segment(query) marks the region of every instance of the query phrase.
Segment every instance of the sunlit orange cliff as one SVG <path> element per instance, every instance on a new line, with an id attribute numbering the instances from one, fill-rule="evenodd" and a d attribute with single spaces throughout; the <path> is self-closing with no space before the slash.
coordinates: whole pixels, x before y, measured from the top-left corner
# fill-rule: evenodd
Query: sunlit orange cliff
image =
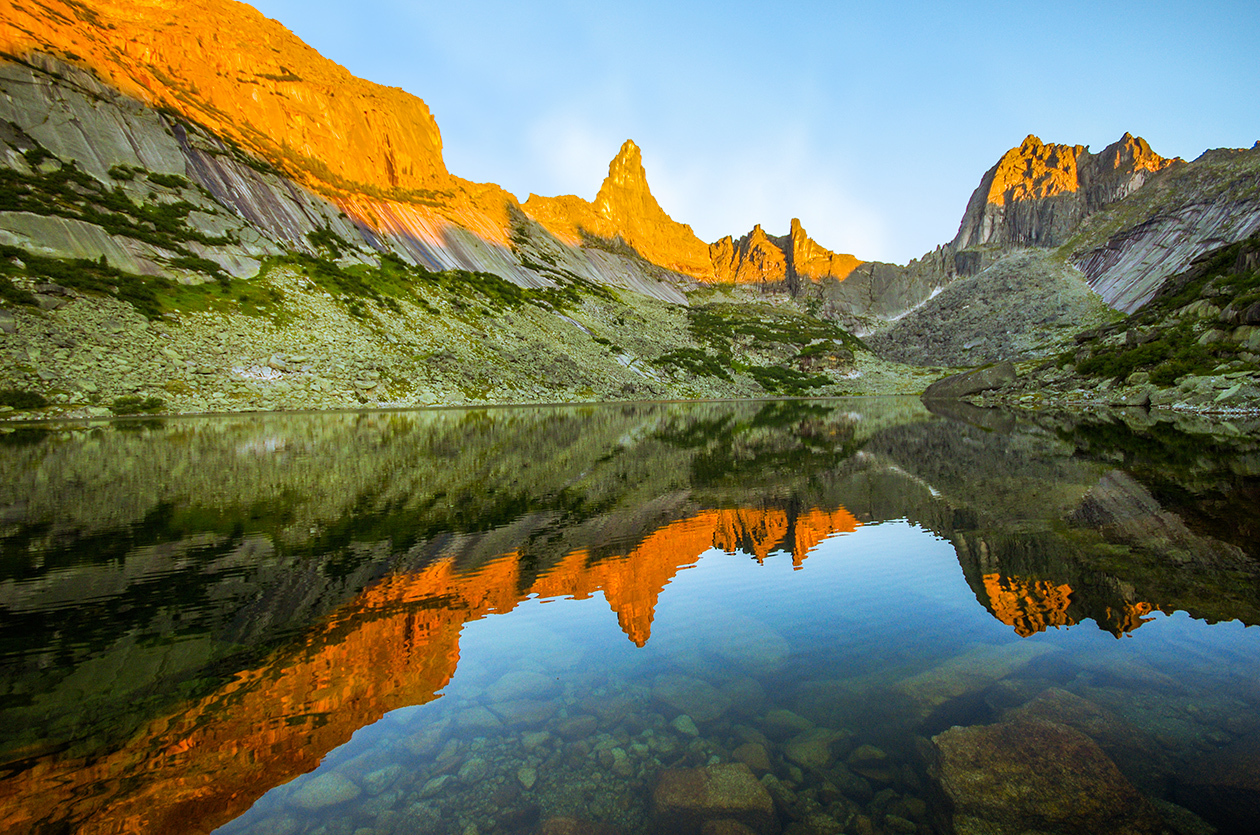
<path id="1" fill-rule="evenodd" d="M 359 594 L 296 644 L 281 650 L 257 668 L 237 672 L 227 684 L 177 712 L 152 721 L 117 752 L 92 760 L 43 758 L 0 784 L 0 829 L 27 832 L 52 822 L 63 822 L 81 833 L 162 833 L 207 832 L 242 813 L 266 790 L 313 769 L 326 753 L 393 709 L 432 701 L 453 676 L 459 660 L 459 634 L 464 622 L 510 610 L 528 596 L 585 598 L 602 592 L 630 640 L 641 646 L 648 641 L 656 600 L 674 576 L 710 549 L 749 548 L 761 560 L 774 550 L 789 551 L 797 567 L 825 536 L 855 530 L 859 522 L 843 508 L 792 513 L 777 509 L 707 510 L 656 529 L 625 554 L 597 560 L 578 550 L 532 581 L 523 583 L 521 555 L 512 552 L 472 573 L 459 573 L 448 559 L 413 573 L 388 577 Z"/>

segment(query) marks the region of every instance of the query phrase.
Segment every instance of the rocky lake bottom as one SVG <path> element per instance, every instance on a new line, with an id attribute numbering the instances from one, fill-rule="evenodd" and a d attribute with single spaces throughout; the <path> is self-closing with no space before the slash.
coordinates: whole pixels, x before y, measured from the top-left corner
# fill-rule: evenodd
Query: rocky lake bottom
<path id="1" fill-rule="evenodd" d="M 759 833 L 1246 832 L 1260 798 L 1260 563 L 1252 517 L 1260 491 L 1260 439 L 1251 425 L 1149 414 L 1011 416 L 1000 412 L 932 413 L 915 399 L 867 399 L 353 413 L 33 424 L 0 435 L 0 823 L 10 832 L 434 833 Z"/>

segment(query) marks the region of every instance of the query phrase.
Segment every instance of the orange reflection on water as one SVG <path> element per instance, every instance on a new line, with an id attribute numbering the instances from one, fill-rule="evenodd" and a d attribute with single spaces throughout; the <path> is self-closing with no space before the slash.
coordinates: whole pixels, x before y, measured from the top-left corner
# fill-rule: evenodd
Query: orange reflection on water
<path id="1" fill-rule="evenodd" d="M 1068 612 L 1072 603 L 1073 591 L 1070 585 L 1017 576 L 1006 576 L 996 573 L 989 573 L 982 576 L 984 600 L 981 601 L 997 619 L 1011 627 L 1023 638 L 1055 627 L 1075 625 L 1080 619 Z M 1100 628 L 1118 637 L 1130 633 L 1151 619 L 1147 615 L 1160 608 L 1148 602 L 1127 602 L 1114 606 L 1107 606 L 1100 612 L 1091 614 Z"/>
<path id="2" fill-rule="evenodd" d="M 210 694 L 146 724 L 120 749 L 96 757 L 42 757 L 0 784 L 0 829 L 7 832 L 34 831 L 50 823 L 62 823 L 79 833 L 207 833 L 241 814 L 268 790 L 316 767 L 327 752 L 347 741 L 354 732 L 398 708 L 433 701 L 454 675 L 459 659 L 459 634 L 464 623 L 495 613 L 506 613 L 529 596 L 586 598 L 602 591 L 625 633 L 640 647 L 647 643 L 657 599 L 672 578 L 710 549 L 752 548 L 759 561 L 776 548 L 790 550 L 796 567 L 826 535 L 855 530 L 859 522 L 842 508 L 793 514 L 780 510 L 707 510 L 655 529 L 624 555 L 592 560 L 587 550 L 575 550 L 524 589 L 521 555 L 513 551 L 473 572 L 460 573 L 448 558 L 411 573 L 389 576 L 363 591 L 298 640 L 278 650 L 260 666 L 239 672 Z"/>

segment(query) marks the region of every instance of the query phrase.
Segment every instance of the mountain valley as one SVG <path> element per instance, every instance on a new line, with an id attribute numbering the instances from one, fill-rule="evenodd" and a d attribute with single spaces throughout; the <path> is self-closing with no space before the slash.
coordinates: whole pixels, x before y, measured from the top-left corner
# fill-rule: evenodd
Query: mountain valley
<path id="1" fill-rule="evenodd" d="M 225 0 L 127 2 L 23 4 L 6 0 L 0 38 L 0 412 L 13 417 L 531 402 L 918 393 L 946 373 L 1011 361 L 1024 378 L 986 396 L 1031 406 L 1044 401 L 1038 382 L 1053 368 L 1062 402 L 1139 403 L 1225 410 L 1260 406 L 1260 351 L 1247 303 L 1256 265 L 1243 257 L 1226 289 L 1214 276 L 1177 285 L 1178 316 L 1167 315 L 1170 281 L 1186 276 L 1260 230 L 1260 149 L 1208 151 L 1193 162 L 1164 158 L 1130 134 L 1098 153 L 1029 136 L 982 177 L 953 240 L 903 267 L 832 252 L 811 238 L 796 218 L 781 238 L 757 228 L 707 245 L 663 210 L 652 194 L 639 147 L 627 140 L 592 202 L 573 195 L 518 200 L 496 185 L 467 182 L 446 171 L 438 126 L 422 100 L 354 77 L 248 6 Z M 1126 371 L 1151 374 L 1141 392 L 1099 385 L 1096 342 L 1129 332 L 1129 315 L 1147 315 L 1137 330 L 1147 358 Z M 1210 399 L 1176 387 L 1187 375 L 1209 380 Z M 1196 357 L 1176 365 L 1189 339 Z"/>

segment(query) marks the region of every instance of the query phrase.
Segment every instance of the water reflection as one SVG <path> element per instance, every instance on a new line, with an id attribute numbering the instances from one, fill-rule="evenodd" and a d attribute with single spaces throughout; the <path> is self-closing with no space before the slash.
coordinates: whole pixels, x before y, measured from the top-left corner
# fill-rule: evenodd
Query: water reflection
<path id="1" fill-rule="evenodd" d="M 0 823 L 9 831 L 206 832 L 241 815 L 273 786 L 290 784 L 233 826 L 403 828 L 463 831 L 479 819 L 454 813 L 457 786 L 477 785 L 520 816 L 480 821 L 501 831 L 528 831 L 573 818 L 647 827 L 661 768 L 716 768 L 761 745 L 769 774 L 798 796 L 793 807 L 776 794 L 775 826 L 829 816 L 842 827 L 942 826 L 914 736 L 996 719 L 1013 707 L 1050 713 L 1074 697 L 1117 708 L 1107 675 L 1126 669 L 1155 689 L 1167 658 L 1122 661 L 1088 640 L 1067 654 L 1044 631 L 1089 620 L 1114 636 L 1164 628 L 1152 614 L 1182 612 L 1204 621 L 1260 622 L 1260 570 L 1254 534 L 1260 449 L 1252 426 L 1176 424 L 1137 414 L 1118 419 L 1047 418 L 1019 424 L 1008 416 L 932 415 L 915 402 L 891 400 L 248 417 L 13 432 L 0 450 L 0 757 Z M 1237 723 L 1191 746 L 1201 730 L 1164 729 L 1177 763 L 1127 777 L 1157 801 L 1178 800 L 1175 767 L 1256 731 Z M 542 601 L 562 599 L 584 615 L 567 639 L 549 622 L 523 646 L 501 631 L 469 626 L 510 612 L 522 634 Z M 339 800 L 325 805 L 293 800 L 316 775 L 358 756 Z M 522 671 L 564 683 L 508 699 L 492 690 L 526 657 L 551 653 Z M 554 782 L 567 766 L 609 773 L 611 787 L 569 799 Z M 1218 664 L 1225 650 L 1182 635 L 1174 663 Z M 398 793 L 394 805 L 333 820 L 320 812 Z M 542 781 L 460 773 L 505 760 Z M 767 732 L 783 702 L 810 727 Z M 1234 679 L 1225 690 L 1244 707 L 1260 700 Z M 836 542 L 862 543 L 860 561 L 844 564 Z M 591 637 L 614 618 L 620 646 Z M 423 775 L 407 796 L 399 771 Z M 1255 670 L 1256 656 L 1242 651 L 1240 669 Z M 1139 758 L 1107 751 L 1123 767 Z M 526 736 L 551 734 L 526 751 Z"/>

